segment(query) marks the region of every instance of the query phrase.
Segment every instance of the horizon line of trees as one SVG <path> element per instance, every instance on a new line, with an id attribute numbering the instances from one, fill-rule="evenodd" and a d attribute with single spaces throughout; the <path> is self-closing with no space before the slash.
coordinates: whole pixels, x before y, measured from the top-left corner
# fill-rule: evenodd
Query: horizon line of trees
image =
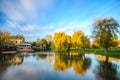
<path id="1" fill-rule="evenodd" d="M 90 38 L 84 34 L 81 30 L 75 31 L 72 36 L 69 35 L 63 32 L 58 32 L 54 33 L 54 38 L 50 35 L 46 35 L 45 38 L 38 39 L 37 41 L 31 43 L 32 47 L 35 51 L 48 51 L 52 50 L 59 51 L 69 51 L 72 47 L 72 49 L 75 48 L 81 48 L 84 52 L 86 48 L 104 48 L 106 53 L 108 53 L 108 48 L 113 47 L 115 47 L 120 46 L 120 40 L 118 39 L 118 35 L 120 35 L 120 26 L 114 18 L 99 18 L 101 19 L 97 19 L 93 21 L 93 31 L 92 38 L 93 42 L 90 42 Z M 10 36 L 11 34 L 0 30 L 0 49 L 0 51 L 2 47 L 1 46 L 11 44 L 9 41 Z"/>

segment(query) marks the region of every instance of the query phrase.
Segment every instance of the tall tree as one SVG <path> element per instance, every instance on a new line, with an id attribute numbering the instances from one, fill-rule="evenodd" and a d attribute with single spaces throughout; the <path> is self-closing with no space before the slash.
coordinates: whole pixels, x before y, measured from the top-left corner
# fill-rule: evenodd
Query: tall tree
<path id="1" fill-rule="evenodd" d="M 59 33 L 54 33 L 54 39 L 55 49 L 58 51 L 69 51 L 71 42 L 71 37 L 63 32 L 57 32 Z"/>
<path id="2" fill-rule="evenodd" d="M 12 44 L 11 40 L 12 36 L 9 32 L 4 31 L 0 30 L 0 53 L 6 45 L 7 46 L 8 46 Z"/>
<path id="3" fill-rule="evenodd" d="M 119 33 L 119 29 L 120 27 L 116 20 L 113 18 L 100 18 L 102 19 L 98 19 L 94 20 L 94 21 L 93 36 L 96 41 L 98 42 L 101 47 L 105 49 L 105 53 L 108 53 L 108 48 L 111 47 L 111 46 L 113 42 L 112 38 L 113 39 L 115 37 L 117 37 L 117 33 Z"/>
<path id="4" fill-rule="evenodd" d="M 86 37 L 82 31 L 75 31 L 72 36 L 72 46 L 75 48 L 83 48 L 81 49 L 86 50 L 84 49 L 90 46 L 89 38 L 88 40 L 87 35 Z"/>

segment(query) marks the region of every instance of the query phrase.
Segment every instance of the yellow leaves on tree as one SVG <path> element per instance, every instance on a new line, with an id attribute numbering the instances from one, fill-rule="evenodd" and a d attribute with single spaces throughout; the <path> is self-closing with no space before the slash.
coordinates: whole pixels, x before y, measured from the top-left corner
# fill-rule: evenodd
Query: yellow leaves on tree
<path id="1" fill-rule="evenodd" d="M 90 40 L 86 37 L 82 31 L 75 31 L 73 35 L 72 36 L 72 46 L 76 48 L 81 48 L 86 49 L 84 48 L 89 47 L 90 42 L 88 41 Z"/>
<path id="2" fill-rule="evenodd" d="M 94 41 L 92 43 L 91 41 L 90 47 L 93 48 L 100 48 L 100 46 L 98 42 Z"/>
<path id="3" fill-rule="evenodd" d="M 55 49 L 58 51 L 68 51 L 70 47 L 71 41 L 71 37 L 63 32 L 57 32 L 59 33 L 54 33 L 54 39 Z"/>
<path id="4" fill-rule="evenodd" d="M 120 47 L 120 40 L 116 37 L 112 39 L 112 43 L 111 43 L 113 47 Z"/>
<path id="5" fill-rule="evenodd" d="M 1 31 L 0 29 L 0 46 L 8 45 L 11 44 L 11 41 L 10 41 L 12 37 L 12 36 L 9 32 Z"/>

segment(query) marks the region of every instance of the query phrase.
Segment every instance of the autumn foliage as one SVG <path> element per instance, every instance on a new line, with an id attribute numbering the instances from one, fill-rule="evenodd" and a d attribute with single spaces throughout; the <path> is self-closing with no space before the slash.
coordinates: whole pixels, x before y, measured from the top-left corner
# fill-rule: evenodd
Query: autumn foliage
<path id="1" fill-rule="evenodd" d="M 82 31 L 75 31 L 72 36 L 72 37 L 68 35 L 63 32 L 54 33 L 54 39 L 55 49 L 58 51 L 67 51 L 71 48 L 69 47 L 76 48 L 82 48 L 84 51 L 86 47 L 87 49 L 90 45 L 89 39 L 86 37 Z"/>
<path id="2" fill-rule="evenodd" d="M 71 37 L 63 32 L 57 32 L 59 33 L 54 33 L 54 41 L 55 49 L 58 51 L 68 51 L 70 49 L 71 41 Z"/>

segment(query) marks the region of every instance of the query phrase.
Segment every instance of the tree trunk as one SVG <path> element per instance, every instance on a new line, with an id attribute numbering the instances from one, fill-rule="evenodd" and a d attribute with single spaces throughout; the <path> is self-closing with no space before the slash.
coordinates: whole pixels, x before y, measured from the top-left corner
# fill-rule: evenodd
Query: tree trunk
<path id="1" fill-rule="evenodd" d="M 2 51 L 2 42 L 0 42 L 0 54 Z"/>
<path id="2" fill-rule="evenodd" d="M 108 63 L 109 58 L 107 54 L 106 56 L 106 58 L 105 62 Z"/>
<path id="3" fill-rule="evenodd" d="M 108 48 L 105 48 L 105 53 L 108 54 Z"/>
<path id="4" fill-rule="evenodd" d="M 85 53 L 85 48 L 83 48 L 83 53 Z"/>

